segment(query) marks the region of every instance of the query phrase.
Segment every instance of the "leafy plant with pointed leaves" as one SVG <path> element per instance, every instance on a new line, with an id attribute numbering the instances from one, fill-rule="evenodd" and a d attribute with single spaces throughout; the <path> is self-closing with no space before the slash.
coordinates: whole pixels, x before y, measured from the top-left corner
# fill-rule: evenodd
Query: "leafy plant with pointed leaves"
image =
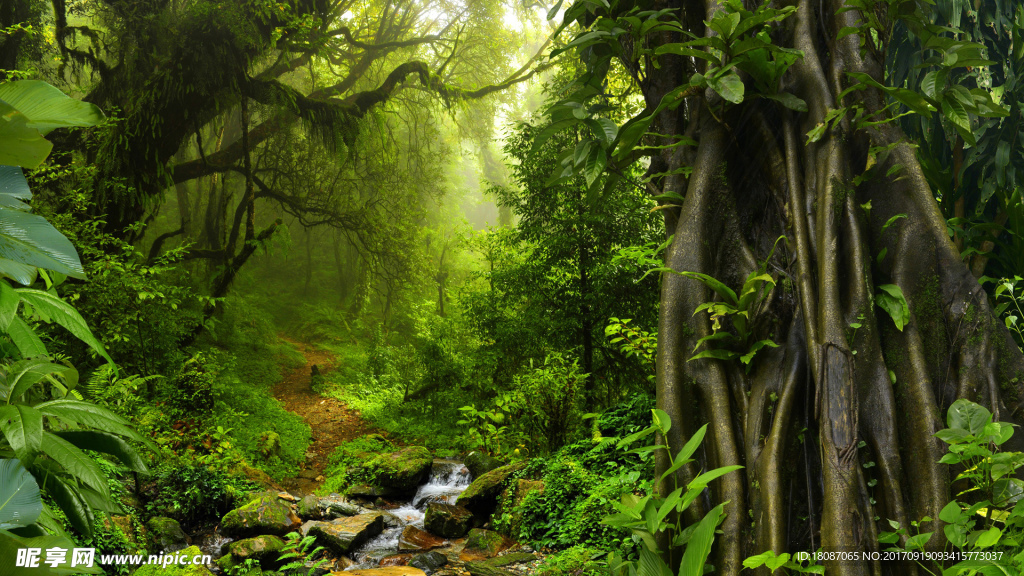
<path id="1" fill-rule="evenodd" d="M 682 514 L 704 491 L 713 480 L 744 467 L 735 465 L 713 469 L 698 475 L 685 487 L 678 486 L 668 495 L 650 494 L 639 496 L 632 492 L 622 494 L 620 503 L 613 503 L 618 513 L 605 518 L 602 523 L 615 527 L 628 529 L 642 542 L 639 561 L 627 560 L 613 552 L 608 555 L 608 565 L 613 576 L 673 576 L 670 568 L 657 544 L 659 534 L 669 532 L 672 537 L 671 545 L 674 551 L 684 547 L 677 576 L 701 576 L 705 571 L 705 566 L 714 540 L 716 528 L 726 516 L 725 507 L 729 501 L 721 503 L 707 513 L 698 524 L 687 527 L 682 526 Z M 674 473 L 682 467 L 693 462 L 692 457 L 699 447 L 707 429 L 707 424 L 698 430 L 674 457 L 662 443 L 632 449 L 627 452 L 648 456 L 657 450 L 666 450 L 669 466 L 660 479 L 675 478 Z M 665 436 L 671 427 L 670 417 L 661 409 L 652 410 L 653 425 L 621 439 L 616 446 L 620 449 L 656 433 Z"/>

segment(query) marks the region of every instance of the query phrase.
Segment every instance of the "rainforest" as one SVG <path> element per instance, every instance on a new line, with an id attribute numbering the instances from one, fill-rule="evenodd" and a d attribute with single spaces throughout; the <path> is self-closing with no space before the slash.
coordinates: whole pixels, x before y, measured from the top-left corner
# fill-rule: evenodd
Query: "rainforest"
<path id="1" fill-rule="evenodd" d="M 1024 5 L 1005 0 L 0 0 L 0 576 L 704 576 L 1012 576 L 1024 574 L 1024 216 Z"/>

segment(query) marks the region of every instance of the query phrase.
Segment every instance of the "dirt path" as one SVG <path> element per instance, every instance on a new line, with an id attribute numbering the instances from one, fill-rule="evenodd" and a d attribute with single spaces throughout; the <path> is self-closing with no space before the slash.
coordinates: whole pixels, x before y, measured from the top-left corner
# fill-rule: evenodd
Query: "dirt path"
<path id="1" fill-rule="evenodd" d="M 334 358 L 332 354 L 307 344 L 284 339 L 296 346 L 306 359 L 306 365 L 291 371 L 273 389 L 273 396 L 280 401 L 286 409 L 301 416 L 312 430 L 312 441 L 307 451 L 303 469 L 296 477 L 280 482 L 285 489 L 302 494 L 312 493 L 323 481 L 323 473 L 336 446 L 343 442 L 368 433 L 373 430 L 361 417 L 358 411 L 349 408 L 345 403 L 332 398 L 324 398 L 311 389 L 311 370 L 313 365 L 318 365 L 321 374 L 329 373 L 333 368 Z"/>

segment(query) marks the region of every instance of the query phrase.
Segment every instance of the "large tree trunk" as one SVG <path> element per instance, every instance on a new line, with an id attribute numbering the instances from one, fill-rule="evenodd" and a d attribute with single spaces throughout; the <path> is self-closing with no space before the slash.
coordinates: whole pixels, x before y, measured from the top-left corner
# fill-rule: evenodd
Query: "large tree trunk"
<path id="1" fill-rule="evenodd" d="M 781 346 L 758 355 L 748 375 L 737 363 L 708 359 L 688 361 L 698 340 L 712 332 L 708 316 L 693 310 L 715 297 L 701 282 L 671 273 L 663 278 L 659 326 L 658 403 L 676 422 L 666 440 L 673 455 L 702 423 L 709 422 L 702 463 L 705 469 L 736 464 L 746 467 L 713 483 L 712 502 L 730 501 L 713 563 L 721 575 L 739 574 L 744 557 L 770 549 L 778 553 L 815 550 L 878 551 L 878 532 L 891 518 L 904 525 L 925 516 L 935 518 L 950 499 L 948 467 L 937 463 L 946 447 L 932 435 L 943 427 L 945 411 L 957 398 L 967 398 L 989 408 L 999 420 L 1020 422 L 1024 360 L 1005 328 L 993 316 L 985 293 L 960 258 L 911 146 L 900 144 L 882 161 L 877 176 L 854 188 L 851 178 L 863 172 L 870 148 L 901 142 L 905 138 L 893 123 L 855 133 L 848 124 L 807 145 L 803 135 L 822 121 L 848 82 L 846 72 L 865 72 L 881 81 L 880 65 L 860 55 L 856 34 L 820 47 L 822 31 L 834 39 L 841 28 L 856 25 L 856 11 L 832 17 L 844 0 L 800 1 L 792 22 L 792 45 L 806 55 L 787 75 L 787 88 L 808 103 L 808 113 L 794 114 L 764 99 L 745 102 L 718 119 L 706 112 L 721 99 L 710 90 L 657 119 L 658 133 L 695 133 L 700 143 L 692 157 L 670 151 L 653 160 L 652 172 L 693 166 L 689 179 L 666 177 L 660 191 L 685 194 L 685 203 L 665 220 L 674 239 L 665 259 L 668 268 L 706 273 L 735 288 L 766 258 L 779 235 L 787 238 L 768 265 L 779 284 L 751 323 L 755 339 L 771 338 Z M 874 302 L 878 284 L 896 284 L 906 296 L 912 318 L 902 332 Z M 828 575 L 915 574 L 912 564 L 826 561 Z M 681 59 L 666 63 L 644 93 L 649 106 L 689 79 Z M 849 95 L 874 112 L 885 106 L 880 93 L 872 91 Z M 936 531 L 928 547 L 942 549 L 942 529 L 937 521 L 923 524 L 921 531 Z M 687 513 L 690 522 L 702 516 L 710 503 L 698 501 Z M 675 480 L 685 484 L 698 470 L 683 468 Z M 883 225 L 897 213 L 907 216 L 883 232 Z M 719 8 L 709 1 L 706 19 Z"/>

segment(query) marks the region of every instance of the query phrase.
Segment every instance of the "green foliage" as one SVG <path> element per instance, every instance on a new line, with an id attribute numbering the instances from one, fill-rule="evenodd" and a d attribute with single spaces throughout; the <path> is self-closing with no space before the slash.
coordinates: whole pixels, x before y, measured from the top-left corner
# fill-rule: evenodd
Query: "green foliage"
<path id="1" fill-rule="evenodd" d="M 639 561 L 632 561 L 613 553 L 609 554 L 608 565 L 612 574 L 619 576 L 657 576 L 673 573 L 662 557 L 662 551 L 657 544 L 657 534 L 666 533 L 671 539 L 671 548 L 683 549 L 679 571 L 680 576 L 702 576 L 714 539 L 715 530 L 725 517 L 724 507 L 730 502 L 720 503 L 705 515 L 698 524 L 683 529 L 682 514 L 712 481 L 726 474 L 742 468 L 742 466 L 730 466 L 714 469 L 698 475 L 685 487 L 678 486 L 674 472 L 689 463 L 702 442 L 707 424 L 696 432 L 674 457 L 661 443 L 629 450 L 632 454 L 649 455 L 656 450 L 665 450 L 669 466 L 660 479 L 672 478 L 677 487 L 667 495 L 649 493 L 640 497 L 633 492 L 622 493 L 621 503 L 614 503 L 618 513 L 609 516 L 603 521 L 610 526 L 629 529 L 642 543 Z M 616 445 L 619 449 L 658 432 L 664 438 L 672 425 L 666 412 L 657 409 L 653 412 L 653 425 L 619 440 Z"/>
<path id="2" fill-rule="evenodd" d="M 875 301 L 876 305 L 887 313 L 892 319 L 898 331 L 902 331 L 904 327 L 910 320 L 910 313 L 908 304 L 900 287 L 894 284 L 878 285 L 879 292 L 875 296 Z"/>
<path id="3" fill-rule="evenodd" d="M 279 571 L 302 576 L 302 569 L 306 569 L 305 576 L 312 576 L 320 566 L 330 559 L 326 556 L 315 562 L 307 565 L 307 561 L 325 549 L 321 546 L 313 547 L 315 540 L 313 536 L 300 537 L 299 533 L 291 532 L 285 536 L 285 545 L 279 557 L 280 561 L 288 560 Z"/>
<path id="4" fill-rule="evenodd" d="M 185 529 L 214 524 L 225 514 L 233 508 L 236 500 L 248 492 L 259 489 L 258 485 L 216 468 L 192 462 L 188 459 L 172 459 L 163 463 L 154 471 L 151 482 L 143 490 L 151 497 L 146 505 L 147 512 L 155 516 L 168 516 L 179 520 Z"/>
<path id="5" fill-rule="evenodd" d="M 824 566 L 811 564 L 809 559 L 798 562 L 794 560 L 792 555 L 788 553 L 784 553 L 777 555 L 770 550 L 763 553 L 746 558 L 743 562 L 743 566 L 747 569 L 754 570 L 763 566 L 767 567 L 772 574 L 776 574 L 778 570 L 784 570 L 778 574 L 794 574 L 798 573 L 815 574 L 824 574 Z"/>
<path id="6" fill-rule="evenodd" d="M 1024 349 L 1024 311 L 1021 307 L 1021 302 L 1024 298 L 1024 282 L 1019 275 L 1012 278 L 1005 278 L 998 281 L 994 290 L 996 305 L 994 311 L 995 317 L 1002 317 L 1005 325 L 1013 335 L 1018 347 Z M 982 282 L 992 279 L 983 276 Z M 1023 284 L 1018 288 L 1019 283 Z"/>
<path id="7" fill-rule="evenodd" d="M 342 443 L 336 447 L 330 458 L 330 464 L 325 472 L 326 480 L 319 490 L 320 493 L 327 494 L 334 492 L 343 492 L 348 486 L 362 482 L 373 482 L 372 469 L 362 466 L 380 453 L 392 452 L 397 447 L 391 441 L 379 434 L 369 434 Z"/>
<path id="8" fill-rule="evenodd" d="M 538 576 L 602 576 L 607 573 L 606 566 L 598 560 L 605 552 L 598 548 L 592 548 L 582 545 L 576 545 L 546 556 L 536 568 L 534 573 Z"/>
<path id="9" fill-rule="evenodd" d="M 1024 465 L 1024 453 L 999 451 L 999 447 L 1012 437 L 1015 425 L 993 421 L 993 415 L 981 405 L 962 399 L 953 403 L 947 414 L 947 427 L 934 435 L 949 445 L 948 452 L 939 462 L 951 465 L 957 473 L 953 486 L 966 486 L 939 514 L 945 538 L 960 555 L 961 561 L 944 568 L 936 563 L 916 562 L 928 573 L 950 575 L 981 573 L 1020 573 L 1024 566 L 1024 482 L 1015 476 Z M 911 530 L 890 519 L 894 531 L 879 533 L 879 541 L 898 551 L 921 551 L 932 536 L 933 532 L 922 532 L 923 524 L 935 522 L 926 516 L 919 522 L 911 522 Z"/>

